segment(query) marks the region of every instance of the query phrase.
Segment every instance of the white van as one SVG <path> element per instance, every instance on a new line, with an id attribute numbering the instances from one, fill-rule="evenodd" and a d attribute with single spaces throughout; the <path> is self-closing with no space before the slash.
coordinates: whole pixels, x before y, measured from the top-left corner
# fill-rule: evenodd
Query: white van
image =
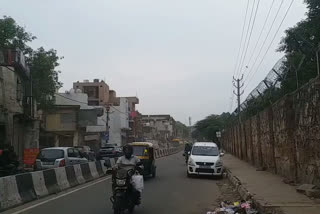
<path id="1" fill-rule="evenodd" d="M 187 176 L 189 177 L 192 175 L 207 175 L 220 176 L 221 178 L 223 171 L 223 164 L 220 157 L 221 156 L 219 150 L 218 146 L 214 143 L 210 142 L 198 142 L 194 143 L 190 154 L 187 166 Z"/>

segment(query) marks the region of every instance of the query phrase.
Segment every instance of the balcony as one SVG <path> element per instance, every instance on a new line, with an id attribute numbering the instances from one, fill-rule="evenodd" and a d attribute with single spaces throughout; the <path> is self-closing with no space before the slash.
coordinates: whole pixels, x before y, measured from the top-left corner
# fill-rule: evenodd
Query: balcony
<path id="1" fill-rule="evenodd" d="M 30 71 L 25 61 L 25 57 L 23 53 L 23 52 L 18 49 L 3 49 L 5 50 L 0 50 L 0 66 L 7 66 L 14 67 L 15 71 L 25 78 L 30 78 Z"/>

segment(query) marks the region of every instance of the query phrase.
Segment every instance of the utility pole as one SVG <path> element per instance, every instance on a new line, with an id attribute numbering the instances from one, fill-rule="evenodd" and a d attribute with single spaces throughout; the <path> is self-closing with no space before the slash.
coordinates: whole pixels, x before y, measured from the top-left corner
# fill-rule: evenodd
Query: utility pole
<path id="1" fill-rule="evenodd" d="M 106 117 L 106 134 L 107 132 L 106 143 L 110 142 L 109 141 L 110 134 L 109 131 L 109 116 L 110 108 L 110 104 L 107 104 L 106 109 L 106 114 L 107 112 Z"/>
<path id="2" fill-rule="evenodd" d="M 240 108 L 241 103 L 241 99 L 240 98 L 242 94 L 243 96 L 244 91 L 242 90 L 241 92 L 241 89 L 244 85 L 245 84 L 240 82 L 243 80 L 243 76 L 242 74 L 241 78 L 235 79 L 237 78 L 233 77 L 233 84 L 236 89 L 236 91 L 234 90 L 233 92 L 237 97 L 238 106 L 237 109 L 239 121 L 241 124 L 241 119 L 240 115 L 241 107 Z"/>
<path id="3" fill-rule="evenodd" d="M 191 123 L 192 125 L 191 118 L 189 115 L 189 129 L 190 129 L 189 133 L 190 131 L 189 136 L 191 140 L 192 138 L 192 128 Z"/>

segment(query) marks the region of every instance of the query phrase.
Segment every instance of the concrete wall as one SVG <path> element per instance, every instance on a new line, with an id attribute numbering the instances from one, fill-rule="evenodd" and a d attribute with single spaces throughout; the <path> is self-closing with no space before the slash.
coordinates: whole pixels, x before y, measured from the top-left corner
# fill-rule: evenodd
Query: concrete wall
<path id="1" fill-rule="evenodd" d="M 1 137 L 6 138 L 0 140 L 0 145 L 6 143 L 11 144 L 18 155 L 20 162 L 23 158 L 23 153 L 24 149 L 29 148 L 39 148 L 39 120 L 37 120 L 36 107 L 35 105 L 33 106 L 34 118 L 31 119 L 27 119 L 31 112 L 31 108 L 24 108 L 23 101 L 26 95 L 25 91 L 27 79 L 20 78 L 19 74 L 15 72 L 13 67 L 8 68 L 0 66 L 0 123 L 5 129 L 5 134 Z"/>
<path id="2" fill-rule="evenodd" d="M 109 143 L 111 143 L 121 145 L 125 144 L 126 136 L 127 138 L 126 133 L 129 129 L 129 117 L 128 104 L 128 100 L 125 98 L 120 97 L 120 105 L 118 106 L 113 106 L 110 110 L 110 114 L 109 118 L 110 118 L 109 122 L 110 126 L 109 133 Z"/>
<path id="3" fill-rule="evenodd" d="M 78 122 L 77 114 L 77 110 L 75 109 L 60 109 L 53 112 L 48 112 L 46 116 L 46 130 L 50 132 L 63 131 L 76 131 L 77 129 L 77 120 Z"/>
<path id="4" fill-rule="evenodd" d="M 283 176 L 298 183 L 311 183 L 320 186 L 320 98 L 320 80 L 316 79 L 295 92 L 284 97 L 276 103 L 249 119 L 243 122 L 242 125 L 237 124 L 224 132 L 222 138 L 223 144 L 226 150 L 238 157 L 251 163 L 258 167 L 263 167 L 270 171 Z"/>
<path id="5" fill-rule="evenodd" d="M 9 113 L 23 113 L 23 109 L 22 102 L 24 88 L 22 79 L 17 74 L 16 72 L 12 71 L 13 70 L 14 70 L 12 67 L 10 71 L 8 68 L 0 66 L 0 72 L 2 73 L 2 77 L 4 82 L 4 94 L 1 92 L 2 97 L 4 95 L 6 99 L 1 99 L 6 102 L 5 103 L 1 103 L 1 105 L 5 105 L 6 108 L 8 108 Z M 21 86 L 21 90 L 19 94 L 17 90 L 18 82 L 20 82 L 22 86 Z"/>
<path id="6" fill-rule="evenodd" d="M 55 98 L 55 105 L 80 105 L 80 107 L 81 109 L 86 108 L 84 109 L 88 108 L 88 95 L 84 93 L 79 93 L 71 92 L 69 93 L 59 93 L 59 95 L 56 95 Z"/>

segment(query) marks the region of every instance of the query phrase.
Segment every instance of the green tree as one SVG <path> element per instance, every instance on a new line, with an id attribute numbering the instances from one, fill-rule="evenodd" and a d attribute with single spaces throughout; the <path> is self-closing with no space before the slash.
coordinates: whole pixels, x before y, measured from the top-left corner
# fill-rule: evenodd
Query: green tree
<path id="1" fill-rule="evenodd" d="M 198 121 L 195 125 L 195 129 L 192 134 L 193 138 L 197 139 L 198 140 L 202 140 L 218 142 L 218 139 L 216 135 L 216 132 L 221 131 L 231 125 L 232 123 L 236 118 L 229 113 L 223 113 L 220 115 L 211 115 L 202 120 Z"/>
<path id="2" fill-rule="evenodd" d="M 184 124 L 178 121 L 176 123 L 176 128 L 178 136 L 183 138 L 186 139 L 190 137 L 190 129 Z"/>
<path id="3" fill-rule="evenodd" d="M 58 75 L 61 72 L 55 69 L 59 66 L 58 60 L 62 58 L 58 56 L 56 50 L 52 49 L 47 51 L 42 47 L 34 51 L 28 44 L 37 38 L 17 24 L 14 19 L 10 17 L 4 16 L 0 21 L 0 49 L 20 49 L 26 56 L 26 60 L 30 69 L 32 75 L 33 91 L 33 96 L 39 105 L 38 107 L 41 109 L 45 109 L 50 107 L 53 103 L 53 98 L 56 91 L 58 89 L 63 85 L 59 82 Z"/>

